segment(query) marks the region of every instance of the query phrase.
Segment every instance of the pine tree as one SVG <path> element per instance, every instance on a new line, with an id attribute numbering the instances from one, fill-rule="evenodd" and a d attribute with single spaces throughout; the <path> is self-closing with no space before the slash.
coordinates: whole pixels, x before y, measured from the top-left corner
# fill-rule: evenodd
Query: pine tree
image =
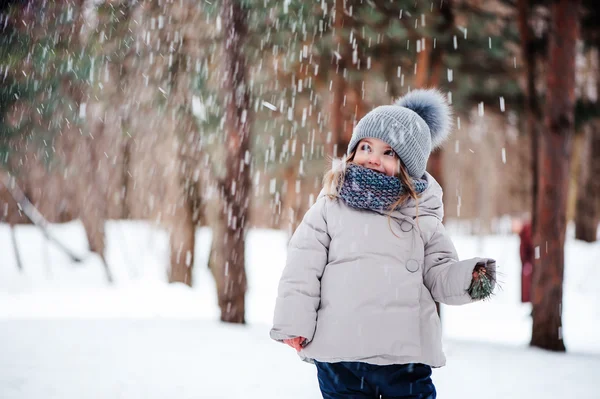
<path id="1" fill-rule="evenodd" d="M 577 184 L 577 196 L 575 222 L 575 238 L 589 242 L 596 242 L 598 226 L 600 222 L 600 180 L 595 178 L 600 172 L 600 109 L 598 105 L 598 99 L 587 98 L 584 91 L 578 100 L 575 113 L 576 123 L 583 131 L 582 155 L 580 159 L 580 173 Z M 596 87 L 596 94 L 600 88 L 600 75 L 597 68 L 600 61 L 599 55 L 600 51 L 600 30 L 597 23 L 600 13 L 599 3 L 591 0 L 584 0 L 583 5 L 584 12 L 581 21 L 581 31 L 588 59 L 591 63 L 589 72 Z"/>
<path id="2" fill-rule="evenodd" d="M 88 80 L 92 69 L 91 59 L 80 34 L 82 26 L 82 1 L 56 1 L 35 5 L 28 3 L 17 2 L 3 13 L 2 55 L 0 59 L 6 84 L 0 88 L 0 141 L 2 166 L 26 183 L 23 189 L 35 207 L 43 204 L 49 219 L 56 221 L 80 216 L 84 226 L 91 250 L 102 258 L 108 280 L 112 281 L 111 273 L 104 259 L 104 238 L 105 202 L 99 185 L 89 183 L 96 181 L 94 153 L 91 149 L 91 138 L 85 131 L 85 104 Z M 60 194 L 68 197 L 62 202 L 68 204 L 62 209 L 58 207 Z M 77 185 L 84 182 L 89 185 L 85 191 L 75 189 Z M 36 184 L 36 197 L 32 199 L 30 188 Z M 75 183 L 68 184 L 64 182 L 71 173 Z"/>
<path id="3" fill-rule="evenodd" d="M 562 330 L 561 310 L 564 267 L 564 247 L 566 228 L 566 214 L 570 159 L 574 130 L 575 88 L 575 61 L 577 48 L 576 43 L 579 36 L 579 16 L 581 1 L 560 0 L 551 5 L 551 25 L 549 30 L 548 69 L 546 73 L 546 102 L 544 110 L 544 119 L 545 133 L 540 135 L 539 148 L 539 184 L 540 194 L 537 201 L 537 224 L 534 242 L 539 252 L 539 263 L 534 268 L 532 305 L 533 303 L 533 323 L 531 345 L 550 350 L 565 351 Z"/>

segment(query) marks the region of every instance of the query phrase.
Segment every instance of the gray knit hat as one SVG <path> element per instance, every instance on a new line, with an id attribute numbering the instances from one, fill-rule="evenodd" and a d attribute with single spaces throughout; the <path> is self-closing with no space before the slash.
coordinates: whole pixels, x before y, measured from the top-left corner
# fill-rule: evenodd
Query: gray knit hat
<path id="1" fill-rule="evenodd" d="M 410 175 L 416 178 L 421 178 L 425 173 L 427 161 L 432 150 L 440 146 L 449 135 L 452 123 L 451 110 L 444 95 L 434 89 L 421 89 L 412 91 L 399 99 L 392 105 L 379 106 L 368 113 L 359 121 L 354 130 L 348 148 L 348 155 L 354 150 L 359 141 L 365 138 L 376 138 L 384 141 L 391 146 L 407 168 Z"/>

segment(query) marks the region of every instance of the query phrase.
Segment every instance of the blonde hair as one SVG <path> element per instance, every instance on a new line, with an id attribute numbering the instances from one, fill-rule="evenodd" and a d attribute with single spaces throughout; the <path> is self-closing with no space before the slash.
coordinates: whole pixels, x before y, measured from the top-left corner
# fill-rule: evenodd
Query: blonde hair
<path id="1" fill-rule="evenodd" d="M 323 180 L 323 187 L 327 196 L 332 199 L 339 197 L 339 193 L 344 181 L 345 170 L 348 163 L 352 163 L 356 152 L 356 150 L 354 150 L 340 161 L 336 160 L 331 160 L 332 166 L 325 174 Z M 397 201 L 392 204 L 388 210 L 390 213 L 388 216 L 398 207 L 411 198 L 415 200 L 417 209 L 417 218 L 418 216 L 418 193 L 417 193 L 407 169 L 399 159 L 399 171 L 396 176 L 401 182 L 405 190 L 400 196 Z"/>

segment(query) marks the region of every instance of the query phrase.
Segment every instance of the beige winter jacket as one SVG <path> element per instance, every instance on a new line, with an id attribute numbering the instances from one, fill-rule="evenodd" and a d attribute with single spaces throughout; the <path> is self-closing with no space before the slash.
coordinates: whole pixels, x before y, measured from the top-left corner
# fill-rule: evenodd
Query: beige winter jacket
<path id="1" fill-rule="evenodd" d="M 434 301 L 452 305 L 462 305 L 473 301 L 466 292 L 470 284 L 474 267 L 484 263 L 495 278 L 496 267 L 493 259 L 477 258 L 459 261 L 455 249 L 442 224 L 443 211 L 441 186 L 428 174 L 429 185 L 418 200 L 418 219 L 416 203 L 411 200 L 390 218 L 383 212 L 361 210 L 347 206 L 341 199 L 332 200 L 322 194 L 308 212 L 290 240 L 286 265 L 280 281 L 271 337 L 278 341 L 299 336 L 307 338 L 307 342 L 299 353 L 302 360 L 327 362 L 358 361 L 381 365 L 393 364 L 422 363 L 435 367 L 445 366 L 445 357 L 442 349 L 441 328 Z"/>

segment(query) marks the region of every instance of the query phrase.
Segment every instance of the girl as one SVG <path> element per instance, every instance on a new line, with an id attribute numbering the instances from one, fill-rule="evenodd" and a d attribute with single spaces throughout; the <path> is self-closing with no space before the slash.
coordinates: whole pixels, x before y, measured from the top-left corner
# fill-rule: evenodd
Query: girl
<path id="1" fill-rule="evenodd" d="M 443 210 L 441 187 L 425 170 L 429 155 L 450 133 L 451 111 L 442 94 L 434 90 L 415 90 L 391 105 L 376 107 L 357 124 L 350 142 L 346 159 L 326 174 L 323 190 L 290 240 L 287 262 L 280 281 L 271 337 L 295 348 L 302 359 L 315 364 L 320 388 L 324 398 L 437 398 L 431 378 L 431 368 L 445 366 L 441 338 L 441 326 L 434 301 L 451 305 L 460 305 L 486 298 L 492 293 L 495 283 L 495 261 L 486 257 L 459 261 L 455 249 L 442 224 Z"/>

